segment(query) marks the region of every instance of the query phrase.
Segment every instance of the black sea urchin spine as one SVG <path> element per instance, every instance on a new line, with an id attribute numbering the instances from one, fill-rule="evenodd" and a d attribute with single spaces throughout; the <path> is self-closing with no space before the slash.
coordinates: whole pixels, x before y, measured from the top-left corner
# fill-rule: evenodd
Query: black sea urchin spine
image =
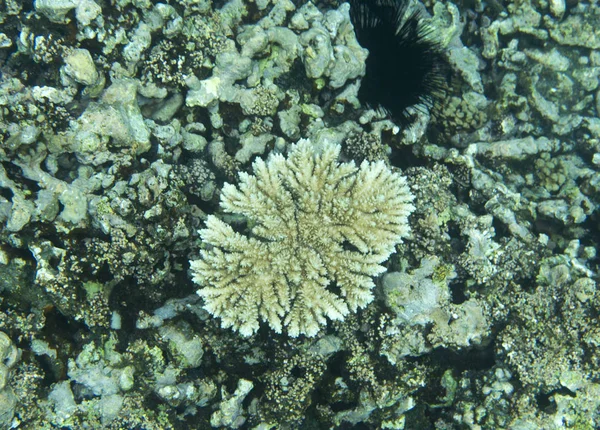
<path id="1" fill-rule="evenodd" d="M 432 38 L 433 29 L 424 23 L 421 11 L 409 7 L 409 0 L 350 0 L 350 16 L 356 32 L 358 42 L 370 52 L 366 62 L 366 74 L 361 83 L 359 98 L 365 105 L 383 109 L 398 123 L 403 126 L 410 125 L 414 120 L 414 110 L 430 109 L 444 96 L 446 84 L 445 74 L 449 66 L 441 44 Z"/>

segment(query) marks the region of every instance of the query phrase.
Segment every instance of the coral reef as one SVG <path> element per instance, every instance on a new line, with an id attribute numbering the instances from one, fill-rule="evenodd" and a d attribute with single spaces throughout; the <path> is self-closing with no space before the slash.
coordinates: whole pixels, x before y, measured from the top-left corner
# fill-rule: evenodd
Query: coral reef
<path id="1" fill-rule="evenodd" d="M 360 44 L 351 17 L 362 4 L 392 5 L 395 1 L 181 0 L 158 2 L 143 0 L 4 0 L 0 8 L 0 429 L 305 429 L 326 428 L 461 429 L 592 429 L 600 427 L 599 271 L 600 139 L 600 7 L 596 2 L 532 1 L 443 2 L 426 0 L 410 3 L 411 25 L 431 29 L 447 63 L 447 96 L 417 113 L 409 128 L 383 111 L 363 104 L 371 55 L 377 50 L 393 78 L 422 66 L 387 56 L 386 43 L 374 49 Z M 384 85 L 375 78 L 376 90 L 392 97 L 400 82 Z"/>

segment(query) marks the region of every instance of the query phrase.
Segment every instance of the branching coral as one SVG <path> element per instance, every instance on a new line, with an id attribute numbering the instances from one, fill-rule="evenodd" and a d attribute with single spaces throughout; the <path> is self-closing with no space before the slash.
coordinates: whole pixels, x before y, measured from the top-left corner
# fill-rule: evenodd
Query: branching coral
<path id="1" fill-rule="evenodd" d="M 382 265 L 409 231 L 407 218 L 414 208 L 411 202 L 413 198 L 403 176 L 393 172 L 382 162 L 370 163 L 365 161 L 358 167 L 353 163 L 338 163 L 340 145 L 326 144 L 316 150 L 308 140 L 302 140 L 292 147 L 287 158 L 279 154 L 274 155 L 266 162 L 260 159 L 253 164 L 254 176 L 241 172 L 239 188 L 231 184 L 225 184 L 221 197 L 221 207 L 227 212 L 241 214 L 247 218 L 251 233 L 249 237 L 236 232 L 230 226 L 214 216 L 208 216 L 207 228 L 200 231 L 204 243 L 211 246 L 201 252 L 201 258 L 190 263 L 194 281 L 203 287 L 197 293 L 205 299 L 205 308 L 213 315 L 221 318 L 223 327 L 232 327 L 246 337 L 258 331 L 260 320 L 266 321 L 275 332 L 281 333 L 284 326 L 290 336 L 315 335 L 328 318 L 338 320 L 373 301 L 373 277 L 386 270 Z"/>

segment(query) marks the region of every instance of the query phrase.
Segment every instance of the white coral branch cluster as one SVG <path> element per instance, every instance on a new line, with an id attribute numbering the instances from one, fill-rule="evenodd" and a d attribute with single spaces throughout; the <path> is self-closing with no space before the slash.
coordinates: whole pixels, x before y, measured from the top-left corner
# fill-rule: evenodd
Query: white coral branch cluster
<path id="1" fill-rule="evenodd" d="M 259 159 L 253 163 L 254 175 L 240 173 L 239 188 L 227 183 L 222 190 L 221 205 L 226 212 L 241 214 L 247 218 L 251 233 L 249 237 L 239 233 L 215 216 L 208 216 L 206 228 L 200 231 L 202 241 L 211 246 L 201 252 L 201 258 L 190 263 L 194 281 L 202 287 L 197 293 L 205 300 L 205 310 L 222 319 L 222 327 L 230 327 L 248 337 L 258 330 L 260 320 L 266 321 L 278 334 L 285 328 L 290 336 L 315 335 L 328 319 L 341 320 L 349 313 L 365 306 L 373 300 L 373 277 L 386 271 L 382 265 L 409 231 L 407 216 L 413 211 L 412 196 L 403 176 L 393 172 L 382 162 L 364 162 L 358 167 L 353 163 L 338 163 L 340 146 L 329 143 L 316 150 L 308 140 L 302 140 L 291 147 L 287 158 L 279 154 L 272 155 L 267 162 Z"/>

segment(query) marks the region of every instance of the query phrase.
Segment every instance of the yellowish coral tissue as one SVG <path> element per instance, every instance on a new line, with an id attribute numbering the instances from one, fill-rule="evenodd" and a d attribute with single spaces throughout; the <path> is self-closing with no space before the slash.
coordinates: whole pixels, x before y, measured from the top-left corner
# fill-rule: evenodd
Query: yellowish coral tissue
<path id="1" fill-rule="evenodd" d="M 246 337 L 257 332 L 261 319 L 279 334 L 285 329 L 290 336 L 315 335 L 328 319 L 342 320 L 347 314 L 365 306 L 373 300 L 373 278 L 386 270 L 382 265 L 394 251 L 396 246 L 409 232 L 408 217 L 414 208 L 411 203 L 413 199 L 404 177 L 391 171 L 383 162 L 343 163 L 338 161 L 341 146 L 329 143 L 316 148 L 307 140 L 301 140 L 290 148 L 287 158 L 280 154 L 273 154 L 266 162 L 258 158 L 253 165 L 253 175 L 240 173 L 238 186 L 225 183 L 221 196 L 221 206 L 226 212 L 244 215 L 248 220 L 249 236 L 241 234 L 215 216 L 208 216 L 205 229 L 199 231 L 206 246 L 198 260 L 190 261 L 194 281 L 202 287 L 197 292 L 205 300 L 205 309 L 221 320 L 223 327 L 231 327 Z"/>

